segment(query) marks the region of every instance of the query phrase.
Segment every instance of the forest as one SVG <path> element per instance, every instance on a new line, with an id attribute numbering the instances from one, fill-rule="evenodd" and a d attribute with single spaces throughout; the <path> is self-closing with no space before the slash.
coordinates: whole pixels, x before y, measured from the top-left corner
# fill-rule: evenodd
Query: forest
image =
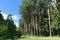
<path id="1" fill-rule="evenodd" d="M 23 4 L 21 5 L 20 12 L 22 13 L 19 13 L 23 16 L 22 17 L 20 20 L 19 24 L 21 31 L 21 32 L 23 35 L 27 35 L 40 36 L 51 36 L 49 37 L 54 36 L 60 36 L 60 0 L 23 0 Z"/>
<path id="2" fill-rule="evenodd" d="M 4 19 L 0 9 L 0 40 L 20 40 L 21 39 L 21 40 L 29 40 L 30 39 L 30 40 L 41 40 L 41 38 L 44 38 L 44 40 L 45 40 L 45 38 L 47 38 L 47 40 L 49 40 L 50 38 L 52 38 L 52 40 L 55 38 L 58 39 L 60 37 L 60 0 L 23 0 L 23 2 L 22 5 L 19 7 L 19 13 L 21 15 L 21 18 L 19 19 L 19 27 L 17 29 L 16 24 L 15 24 L 11 14 L 8 14 L 7 19 Z M 56 36 L 56 37 L 53 37 Z M 27 36 L 27 37 L 26 36 Z M 57 38 L 56 38 L 57 37 Z M 24 39 L 25 38 L 25 39 Z M 60 40 L 60 39 L 59 40 Z"/>

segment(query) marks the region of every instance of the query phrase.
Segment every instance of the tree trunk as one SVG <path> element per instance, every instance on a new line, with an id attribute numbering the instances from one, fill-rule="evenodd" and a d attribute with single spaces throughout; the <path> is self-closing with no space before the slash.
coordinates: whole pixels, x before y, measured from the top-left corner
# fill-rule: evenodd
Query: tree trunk
<path id="1" fill-rule="evenodd" d="M 38 27 L 37 20 L 37 16 L 35 16 L 36 22 L 36 33 L 35 31 L 36 35 L 38 35 Z"/>
<path id="2" fill-rule="evenodd" d="M 48 0 L 46 0 L 47 11 L 48 15 L 48 19 L 49 23 L 48 21 L 49 27 L 50 38 L 52 36 L 51 32 L 51 28 L 50 19 L 50 8 L 48 2 Z"/>
<path id="3" fill-rule="evenodd" d="M 33 18 L 31 16 L 31 23 L 30 27 L 31 25 L 30 29 L 31 31 L 31 35 L 33 35 L 32 32 L 32 27 L 33 19 L 32 21 Z"/>
<path id="4" fill-rule="evenodd" d="M 38 27 L 39 31 L 38 33 L 40 34 L 37 35 L 41 36 L 41 17 L 39 12 L 39 29 Z"/>
<path id="5" fill-rule="evenodd" d="M 33 32 L 34 37 L 35 35 L 35 27 L 34 16 L 32 17 L 33 21 L 33 30 L 34 28 Z"/>
<path id="6" fill-rule="evenodd" d="M 25 35 L 26 32 L 26 25 L 25 27 L 26 24 L 24 22 L 24 30 L 23 31 Z"/>
<path id="7" fill-rule="evenodd" d="M 49 4 L 48 6 L 48 11 L 47 9 L 48 13 L 48 16 L 49 24 L 50 36 L 51 37 L 52 36 L 51 32 L 51 28 L 50 19 L 50 13 Z"/>
<path id="8" fill-rule="evenodd" d="M 31 34 L 31 30 L 30 27 L 31 29 L 30 23 L 29 21 L 28 24 L 28 28 L 29 34 Z"/>
<path id="9" fill-rule="evenodd" d="M 25 23 L 25 36 L 27 33 L 27 29 L 28 31 L 27 26 L 27 20 Z"/>

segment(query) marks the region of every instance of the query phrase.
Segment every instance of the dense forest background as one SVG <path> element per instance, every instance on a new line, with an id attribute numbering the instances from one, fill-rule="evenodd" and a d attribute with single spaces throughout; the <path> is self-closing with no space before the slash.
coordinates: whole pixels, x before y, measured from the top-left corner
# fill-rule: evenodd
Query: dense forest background
<path id="1" fill-rule="evenodd" d="M 22 17 L 20 20 L 19 26 L 20 26 L 21 31 L 23 35 L 27 35 L 40 36 L 60 36 L 60 0 L 23 0 L 23 4 L 21 5 L 20 12 L 22 13 L 19 13 L 23 16 Z"/>

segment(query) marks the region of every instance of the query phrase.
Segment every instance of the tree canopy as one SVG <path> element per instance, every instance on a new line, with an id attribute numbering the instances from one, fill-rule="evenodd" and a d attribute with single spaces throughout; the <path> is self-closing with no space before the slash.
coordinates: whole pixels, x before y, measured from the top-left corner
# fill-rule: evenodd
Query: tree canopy
<path id="1" fill-rule="evenodd" d="M 35 35 L 42 36 L 50 36 L 48 35 L 52 36 L 56 35 L 60 35 L 59 31 L 60 29 L 59 27 L 60 23 L 59 19 L 60 21 L 60 15 L 59 17 L 60 13 L 60 7 L 59 9 L 60 5 L 60 1 L 58 0 L 52 0 L 54 1 L 50 0 L 23 0 L 23 4 L 21 6 L 20 11 L 22 16 L 21 20 L 22 20 L 22 17 L 24 21 L 22 21 L 24 22 L 20 21 L 20 27 L 23 33 L 24 35 L 24 33 L 27 34 Z"/>

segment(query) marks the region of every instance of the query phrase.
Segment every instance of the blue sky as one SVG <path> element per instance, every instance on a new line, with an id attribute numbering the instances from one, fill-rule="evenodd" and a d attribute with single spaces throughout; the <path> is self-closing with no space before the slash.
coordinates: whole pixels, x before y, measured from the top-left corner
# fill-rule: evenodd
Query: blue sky
<path id="1" fill-rule="evenodd" d="M 7 16 L 7 14 L 12 14 L 14 19 L 15 24 L 18 25 L 19 18 L 21 18 L 21 15 L 19 13 L 19 9 L 22 4 L 22 0 L 0 0 L 0 10 L 2 11 L 3 15 Z"/>

